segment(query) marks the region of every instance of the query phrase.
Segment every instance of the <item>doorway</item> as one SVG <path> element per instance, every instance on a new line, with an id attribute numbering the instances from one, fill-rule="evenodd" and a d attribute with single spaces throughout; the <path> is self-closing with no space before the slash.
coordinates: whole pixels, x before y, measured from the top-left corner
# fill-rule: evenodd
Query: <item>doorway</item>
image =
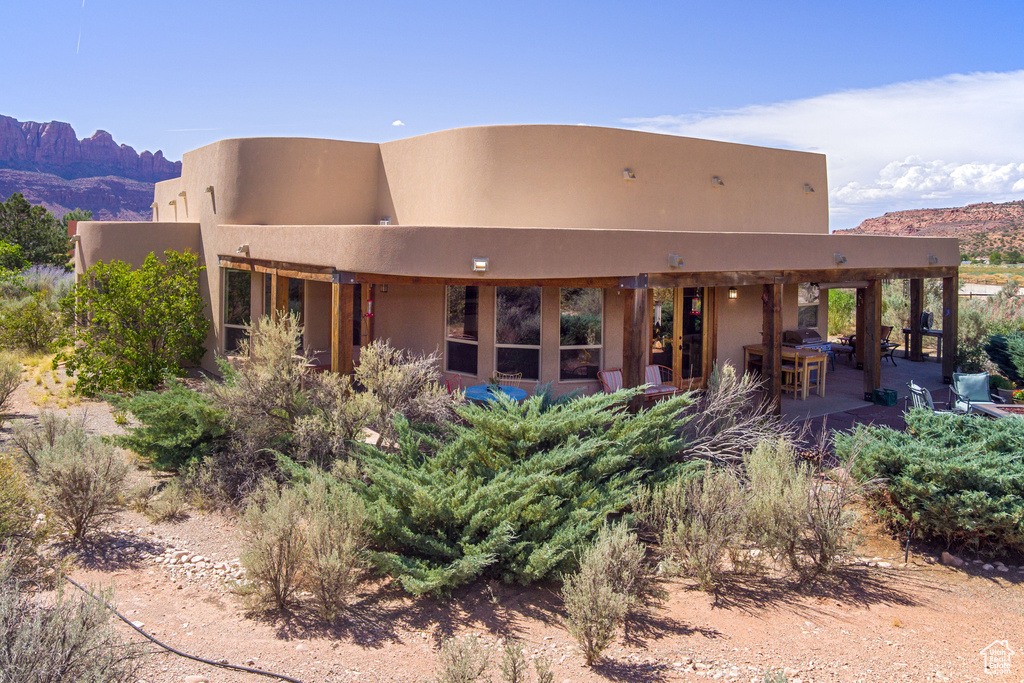
<path id="1" fill-rule="evenodd" d="M 676 288 L 655 288 L 651 290 L 650 302 L 651 340 L 649 351 L 650 363 L 672 369 L 674 378 L 690 387 L 704 386 L 710 374 L 715 354 L 715 289 L 702 287 L 680 287 Z"/>

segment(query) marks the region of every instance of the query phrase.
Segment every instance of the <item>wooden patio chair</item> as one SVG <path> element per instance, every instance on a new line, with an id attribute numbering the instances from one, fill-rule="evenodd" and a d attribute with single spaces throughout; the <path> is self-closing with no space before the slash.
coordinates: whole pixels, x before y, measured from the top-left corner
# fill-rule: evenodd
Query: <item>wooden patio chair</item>
<path id="1" fill-rule="evenodd" d="M 494 374 L 494 378 L 501 384 L 518 388 L 521 388 L 523 374 L 522 372 L 516 373 L 505 373 L 496 371 Z"/>
<path id="2" fill-rule="evenodd" d="M 681 388 L 681 381 L 671 367 L 659 365 L 646 365 L 645 370 L 645 383 L 644 396 L 645 400 L 654 400 L 672 396 L 685 390 Z"/>
<path id="3" fill-rule="evenodd" d="M 621 369 L 610 369 L 598 372 L 597 376 L 605 393 L 612 393 L 623 388 L 623 381 Z"/>

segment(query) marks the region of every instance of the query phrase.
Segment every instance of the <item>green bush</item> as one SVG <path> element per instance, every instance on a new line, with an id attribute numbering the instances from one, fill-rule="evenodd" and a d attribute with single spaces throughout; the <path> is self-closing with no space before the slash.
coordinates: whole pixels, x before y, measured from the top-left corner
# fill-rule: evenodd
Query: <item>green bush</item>
<path id="1" fill-rule="evenodd" d="M 44 528 L 37 523 L 37 515 L 40 510 L 39 503 L 30 488 L 29 483 L 14 457 L 8 454 L 0 453 L 0 539 L 3 543 L 11 544 L 20 551 L 32 551 L 44 536 Z"/>
<path id="2" fill-rule="evenodd" d="M 367 447 L 359 456 L 368 481 L 361 490 L 370 518 L 372 540 L 379 550 L 370 556 L 378 569 L 398 577 L 410 593 L 445 592 L 489 572 L 500 576 L 507 582 L 531 583 L 574 567 L 574 553 L 588 543 L 604 524 L 609 514 L 623 510 L 640 482 L 673 474 L 679 467 L 670 462 L 680 449 L 678 415 L 691 400 L 685 396 L 673 398 L 632 416 L 623 409 L 635 391 L 583 397 L 542 411 L 543 397 L 533 397 L 519 404 L 502 398 L 488 406 L 468 405 L 457 409 L 466 426 L 453 426 L 454 437 L 444 443 L 416 433 L 402 417 L 396 419 L 399 449 L 393 453 Z"/>
<path id="3" fill-rule="evenodd" d="M 54 308 L 51 295 L 44 292 L 38 292 L 19 301 L 9 303 L 0 310 L 0 346 L 10 349 L 25 349 L 31 351 L 47 351 L 52 349 L 62 330 L 60 317 Z"/>
<path id="4" fill-rule="evenodd" d="M 856 305 L 854 292 L 850 290 L 832 289 L 828 291 L 828 335 L 841 335 L 849 332 L 853 325 L 853 316 Z"/>
<path id="5" fill-rule="evenodd" d="M 4 415 L 9 407 L 12 396 L 21 383 L 22 367 L 10 354 L 0 353 L 0 416 Z M 0 424 L 2 424 L 2 418 L 0 418 Z"/>
<path id="6" fill-rule="evenodd" d="M 71 337 L 63 340 L 76 346 L 71 352 L 59 354 L 55 361 L 65 359 L 67 372 L 77 376 L 76 392 L 89 396 L 104 392 L 126 392 L 151 389 L 160 385 L 168 374 L 181 375 L 183 365 L 199 363 L 205 351 L 203 347 L 210 329 L 203 300 L 199 293 L 199 275 L 203 268 L 193 253 L 166 251 L 162 262 L 151 252 L 140 269 L 132 269 L 126 262 L 97 263 L 86 272 L 82 282 L 60 301 L 69 323 L 80 314 L 86 318 L 86 324 L 69 327 Z"/>
<path id="7" fill-rule="evenodd" d="M 163 391 L 149 391 L 126 397 L 108 397 L 114 409 L 127 410 L 142 425 L 128 428 L 126 435 L 117 437 L 118 444 L 145 458 L 157 469 L 174 471 L 200 461 L 211 453 L 226 433 L 224 413 L 214 403 L 209 395 L 192 390 L 180 381 L 170 379 Z"/>
<path id="8" fill-rule="evenodd" d="M 994 335 L 988 339 L 984 349 L 989 358 L 1003 376 L 1007 378 L 1016 385 L 1024 384 L 1024 332 L 1008 335 Z"/>
<path id="9" fill-rule="evenodd" d="M 73 681 L 104 683 L 131 683 L 137 681 L 142 668 L 144 652 L 141 647 L 122 639 L 110 624 L 110 614 L 104 605 L 88 596 L 71 599 L 60 589 L 51 605 L 43 607 L 29 598 L 16 577 L 14 556 L 8 552 L 0 552 L 0 673 L 2 680 L 23 683 L 65 683 Z M 109 601 L 113 596 L 108 592 L 101 596 Z"/>
<path id="10" fill-rule="evenodd" d="M 1024 426 L 1024 421 L 1015 419 L 989 420 L 973 415 L 940 414 L 914 409 L 907 416 L 907 431 L 899 432 L 887 428 L 859 426 L 850 434 L 837 436 L 837 451 L 841 456 L 860 450 L 855 471 L 861 478 L 882 480 L 885 488 L 873 497 L 880 514 L 896 529 L 905 532 L 908 528 L 919 537 L 943 541 L 948 545 L 993 552 L 1024 551 Z"/>

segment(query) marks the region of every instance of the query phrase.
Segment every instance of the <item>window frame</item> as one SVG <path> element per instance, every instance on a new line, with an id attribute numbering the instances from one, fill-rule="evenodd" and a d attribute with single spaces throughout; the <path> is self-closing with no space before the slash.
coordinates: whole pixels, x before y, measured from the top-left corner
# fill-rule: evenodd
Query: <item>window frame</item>
<path id="1" fill-rule="evenodd" d="M 605 356 L 603 343 L 605 339 L 605 320 L 606 290 L 602 288 L 579 288 L 575 287 L 567 288 L 561 286 L 558 290 L 558 310 L 559 332 L 558 361 L 558 383 L 575 383 L 594 382 L 599 380 L 587 377 L 583 378 L 563 379 L 561 375 L 561 356 L 563 350 L 577 350 L 596 349 L 600 350 L 598 366 L 598 372 L 604 369 Z M 562 346 L 561 341 L 561 325 L 562 313 L 561 304 L 562 298 L 561 294 L 563 289 L 593 289 L 600 292 L 600 305 L 601 327 L 600 333 L 601 343 L 596 345 L 574 345 Z"/>
<path id="2" fill-rule="evenodd" d="M 798 328 L 812 328 L 816 330 L 820 329 L 820 320 L 821 290 L 817 288 L 817 295 L 815 303 L 801 303 L 805 286 L 809 288 L 814 283 L 797 283 L 797 324 Z M 811 309 L 814 308 L 814 324 L 807 326 L 801 325 L 801 314 L 804 309 Z"/>
<path id="3" fill-rule="evenodd" d="M 221 351 L 226 356 L 239 356 L 237 347 L 228 350 L 228 336 L 226 331 L 229 329 L 244 330 L 252 325 L 252 307 L 251 272 L 247 270 L 223 267 L 221 301 L 222 308 L 221 321 L 222 328 L 224 332 L 221 336 Z M 226 322 L 228 311 L 228 297 L 230 290 L 228 284 L 229 276 L 229 272 L 239 273 L 243 273 L 249 277 L 250 288 L 249 292 L 249 309 L 248 316 L 250 321 L 248 325 L 240 325 Z"/>
<path id="4" fill-rule="evenodd" d="M 539 291 L 539 303 L 538 314 L 539 328 L 538 335 L 539 343 L 535 345 L 497 343 L 498 314 L 498 290 L 503 287 L 496 286 L 492 288 L 494 293 L 493 338 L 494 342 L 493 346 L 494 350 L 493 356 L 492 375 L 498 372 L 498 348 L 523 349 L 537 349 L 537 359 L 538 377 L 534 378 L 522 377 L 522 381 L 535 381 L 539 383 L 543 374 L 543 357 L 544 323 L 544 288 L 539 286 L 525 287 L 506 287 L 518 289 L 535 289 Z"/>
<path id="5" fill-rule="evenodd" d="M 461 376 L 474 378 L 479 376 L 479 349 L 480 345 L 479 334 L 479 310 L 482 297 L 482 288 L 478 285 L 445 285 L 443 320 L 443 327 L 445 363 L 445 372 Z M 449 329 L 448 315 L 449 311 L 449 294 L 452 287 L 477 287 L 477 303 L 478 309 L 477 316 L 478 338 L 474 340 L 450 337 L 448 333 Z M 447 346 L 451 342 L 476 346 L 477 352 L 476 365 L 478 374 L 473 374 L 459 370 L 452 370 L 449 365 L 450 357 Z"/>

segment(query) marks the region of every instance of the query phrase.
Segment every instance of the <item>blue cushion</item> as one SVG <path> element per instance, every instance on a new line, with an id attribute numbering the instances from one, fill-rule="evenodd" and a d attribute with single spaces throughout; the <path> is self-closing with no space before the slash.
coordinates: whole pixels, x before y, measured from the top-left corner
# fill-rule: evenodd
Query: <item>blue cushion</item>
<path id="1" fill-rule="evenodd" d="M 966 374 L 962 373 L 954 373 L 953 378 L 953 383 L 954 391 L 962 397 L 970 399 L 971 402 L 991 402 L 990 392 L 989 373 Z"/>

